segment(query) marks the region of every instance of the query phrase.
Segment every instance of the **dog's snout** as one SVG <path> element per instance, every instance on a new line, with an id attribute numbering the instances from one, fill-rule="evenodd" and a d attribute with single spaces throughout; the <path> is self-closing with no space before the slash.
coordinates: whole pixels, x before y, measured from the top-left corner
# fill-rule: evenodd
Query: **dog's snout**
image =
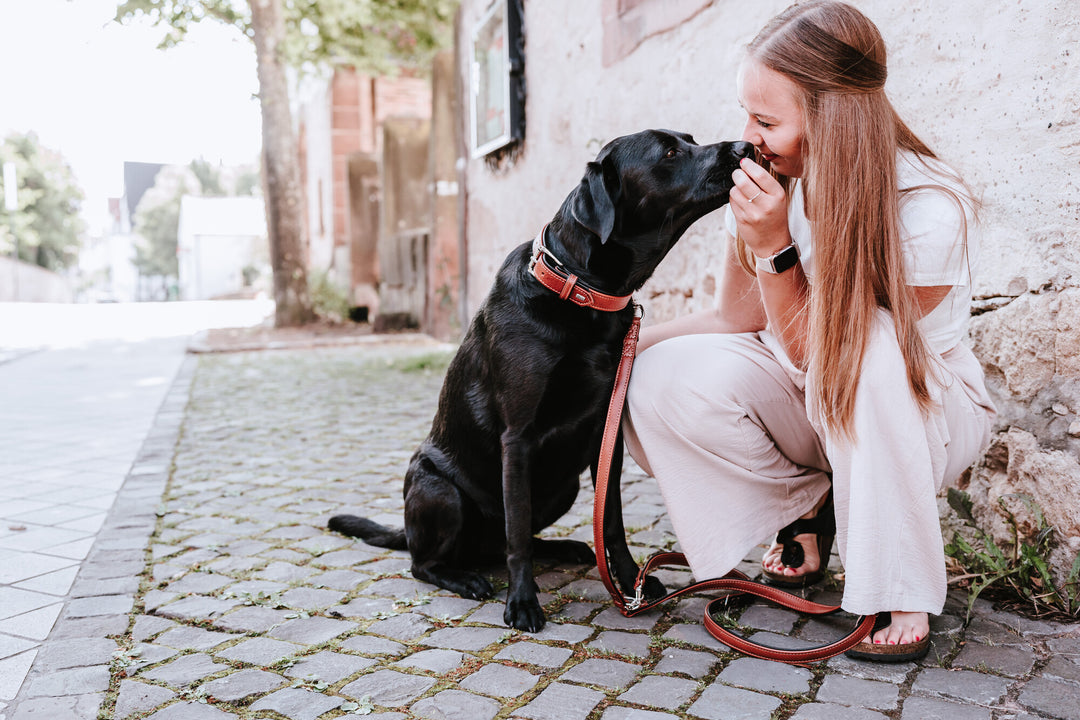
<path id="1" fill-rule="evenodd" d="M 755 159 L 756 151 L 753 144 L 745 141 L 732 142 L 731 149 L 731 153 L 736 160 L 740 160 L 744 158 Z"/>

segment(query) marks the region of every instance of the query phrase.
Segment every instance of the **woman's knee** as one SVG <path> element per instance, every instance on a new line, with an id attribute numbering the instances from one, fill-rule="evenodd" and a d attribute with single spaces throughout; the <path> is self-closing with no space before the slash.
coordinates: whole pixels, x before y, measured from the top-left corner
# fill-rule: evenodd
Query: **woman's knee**
<path id="1" fill-rule="evenodd" d="M 677 337 L 653 346 L 641 354 L 635 364 L 628 393 L 627 408 L 632 419 L 640 428 L 661 426 L 689 436 L 698 436 L 715 428 L 735 428 L 738 422 L 748 414 L 757 415 L 753 408 L 762 404 L 774 403 L 803 408 L 803 398 L 776 359 L 754 335 L 710 334 Z"/>

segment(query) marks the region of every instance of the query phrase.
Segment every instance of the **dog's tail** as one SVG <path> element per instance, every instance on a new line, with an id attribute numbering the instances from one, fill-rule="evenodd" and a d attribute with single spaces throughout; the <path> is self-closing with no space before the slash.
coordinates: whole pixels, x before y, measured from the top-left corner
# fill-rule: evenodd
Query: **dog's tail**
<path id="1" fill-rule="evenodd" d="M 330 518 L 328 522 L 328 529 L 346 535 L 359 538 L 371 545 L 398 550 L 408 550 L 405 531 L 401 528 L 396 529 L 383 526 L 368 519 L 351 515 L 337 515 Z"/>

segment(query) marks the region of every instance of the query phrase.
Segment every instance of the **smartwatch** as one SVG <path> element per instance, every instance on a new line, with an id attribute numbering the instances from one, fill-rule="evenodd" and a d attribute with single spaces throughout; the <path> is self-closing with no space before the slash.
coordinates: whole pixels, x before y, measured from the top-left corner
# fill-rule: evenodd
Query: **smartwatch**
<path id="1" fill-rule="evenodd" d="M 768 258 L 763 258 L 755 256 L 756 260 L 756 269 L 762 271 L 772 274 L 780 274 L 790 269 L 799 263 L 799 252 L 796 245 L 793 243 Z"/>

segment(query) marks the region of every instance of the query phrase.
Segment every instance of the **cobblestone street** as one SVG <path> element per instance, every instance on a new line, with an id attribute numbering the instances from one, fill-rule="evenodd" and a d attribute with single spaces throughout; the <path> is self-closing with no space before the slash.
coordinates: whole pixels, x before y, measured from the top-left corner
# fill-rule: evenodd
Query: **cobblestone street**
<path id="1" fill-rule="evenodd" d="M 485 602 L 464 599 L 411 578 L 407 553 L 377 549 L 326 530 L 330 515 L 349 511 L 395 527 L 402 524 L 401 481 L 408 459 L 428 430 L 449 351 L 440 345 L 385 345 L 188 356 L 35 664 L 19 698 L 7 710 L 7 720 L 89 718 L 176 720 L 381 718 L 581 720 L 787 720 L 1035 720 L 1080 720 L 1080 626 L 1028 620 L 980 602 L 966 624 L 963 594 L 952 595 L 945 615 L 932 619 L 933 647 L 924 661 L 888 666 L 837 658 L 805 669 L 740 656 L 711 638 L 700 623 L 705 597 L 689 597 L 645 616 L 625 619 L 615 610 L 593 566 L 544 566 L 536 569 L 549 624 L 538 634 L 521 633 L 503 626 L 501 597 Z M 638 559 L 674 544 L 656 484 L 632 465 L 623 479 L 626 526 Z M 749 604 L 730 608 L 740 627 L 795 646 L 837 637 L 849 619 L 813 621 L 768 605 Z M 590 487 L 585 474 L 577 505 L 544 535 L 592 541 Z M 814 599 L 838 602 L 839 587 L 825 584 Z M 685 573 L 661 573 L 669 587 L 688 581 Z M 742 568 L 755 576 L 760 550 Z M 497 588 L 505 573 L 492 567 Z"/>

